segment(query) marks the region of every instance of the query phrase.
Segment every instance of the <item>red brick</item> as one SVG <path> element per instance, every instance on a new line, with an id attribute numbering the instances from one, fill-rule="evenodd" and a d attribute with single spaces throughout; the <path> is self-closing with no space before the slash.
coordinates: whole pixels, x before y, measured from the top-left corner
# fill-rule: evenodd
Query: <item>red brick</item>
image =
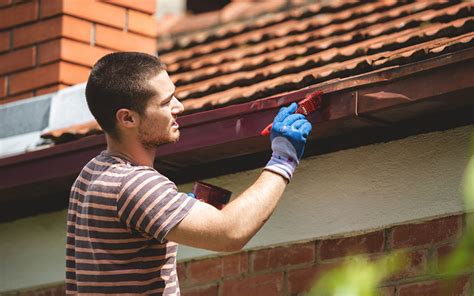
<path id="1" fill-rule="evenodd" d="M 38 22 L 30 25 L 18 28 L 13 30 L 13 47 L 17 47 L 26 45 L 33 44 L 56 37 L 61 36 L 61 18 L 50 19 L 50 20 Z"/>
<path id="2" fill-rule="evenodd" d="M 8 31 L 4 32 L 0 32 L 0 52 L 8 50 L 10 47 L 10 32 Z"/>
<path id="3" fill-rule="evenodd" d="M 364 253 L 372 253 L 379 252 L 383 251 L 384 247 L 384 231 L 378 231 L 362 235 L 351 237 L 335 239 L 330 239 L 322 241 L 319 246 L 319 255 L 322 260 L 335 258 L 342 257 L 349 255 L 354 255 Z"/>
<path id="4" fill-rule="evenodd" d="M 284 247 L 280 247 L 258 250 L 251 253 L 250 257 L 251 263 L 250 265 L 253 272 L 269 269 L 273 269 L 289 265 L 293 265 L 305 263 L 313 263 L 315 260 L 315 242 L 300 244 Z"/>
<path id="5" fill-rule="evenodd" d="M 446 244 L 448 245 L 444 245 L 437 248 L 436 251 L 437 264 L 438 270 L 440 270 L 443 263 L 447 258 L 453 251 L 455 248 L 456 247 L 452 244 Z"/>
<path id="6" fill-rule="evenodd" d="M 217 296 L 218 294 L 218 284 L 213 284 L 215 285 L 211 285 L 202 287 L 198 287 L 181 289 L 181 295 L 186 296 Z"/>
<path id="7" fill-rule="evenodd" d="M 218 256 L 217 258 L 213 258 L 196 261 L 188 263 L 187 268 L 187 274 L 188 282 L 192 283 L 201 282 L 208 282 L 216 280 L 221 278 L 223 273 L 222 270 L 223 269 L 222 258 Z"/>
<path id="8" fill-rule="evenodd" d="M 470 296 L 470 281 L 469 277 L 464 277 L 451 281 L 428 281 L 417 283 L 403 285 L 399 287 L 399 296 L 420 296 L 424 295 L 435 296 Z"/>
<path id="9" fill-rule="evenodd" d="M 177 266 L 177 274 L 180 285 L 182 285 L 186 283 L 187 279 L 186 272 L 186 268 L 185 263 L 178 263 Z"/>
<path id="10" fill-rule="evenodd" d="M 447 241 L 452 241 L 459 237 L 462 231 L 461 232 L 462 223 L 461 216 L 451 216 L 444 218 L 436 219 L 431 221 L 417 224 L 400 225 L 393 228 L 391 235 L 393 248 L 399 248 L 425 245 Z"/>
<path id="11" fill-rule="evenodd" d="M 33 67 L 36 62 L 36 51 L 35 47 L 26 48 L 13 51 L 0 55 L 0 74 L 4 74 L 24 69 Z"/>
<path id="12" fill-rule="evenodd" d="M 222 273 L 223 277 L 233 276 L 248 272 L 248 253 L 246 252 L 236 254 L 223 257 L 222 258 L 222 265 L 223 263 Z"/>
<path id="13" fill-rule="evenodd" d="M 15 295 L 20 296 L 60 296 L 65 295 L 65 284 L 58 284 L 48 287 L 36 288 L 25 290 L 20 291 L 15 293 Z"/>
<path id="14" fill-rule="evenodd" d="M 439 247 L 436 251 L 437 261 L 437 265 L 438 271 L 442 272 L 446 272 L 446 270 L 443 270 L 443 265 L 445 265 L 447 260 L 451 259 L 448 257 L 456 252 L 456 246 L 453 244 L 447 244 L 449 245 L 444 245 Z M 461 273 L 469 271 L 474 269 L 474 259 L 471 255 L 470 258 L 464 258 L 463 263 L 460 268 L 459 273 Z M 472 252 L 472 250 L 465 250 L 468 252 Z"/>
<path id="15" fill-rule="evenodd" d="M 60 62 L 59 75 L 59 80 L 58 82 L 69 85 L 72 85 L 80 83 L 87 81 L 90 71 L 89 67 L 85 67 L 78 65 L 72 64 L 64 62 Z"/>
<path id="16" fill-rule="evenodd" d="M 38 46 L 38 61 L 40 65 L 44 64 L 61 60 L 61 40 L 63 40 L 59 38 L 45 43 L 43 43 Z"/>
<path id="17" fill-rule="evenodd" d="M 62 16 L 62 31 L 61 33 L 63 37 L 67 37 L 76 40 L 81 41 L 89 44 L 91 40 L 92 24 L 86 21 L 82 20 L 72 17 L 66 16 Z"/>
<path id="18" fill-rule="evenodd" d="M 62 9 L 63 13 L 81 18 L 82 19 L 123 29 L 125 26 L 125 9 L 123 8 L 101 2 L 94 0 L 83 0 L 79 1 L 75 0 L 62 0 L 64 1 Z"/>
<path id="19" fill-rule="evenodd" d="M 226 281 L 221 284 L 220 289 L 220 295 L 232 296 L 239 295 L 264 295 L 266 296 L 281 295 L 283 290 L 283 273 L 270 273 L 272 274 L 255 275 L 233 280 Z"/>
<path id="20" fill-rule="evenodd" d="M 4 75 L 3 77 L 0 77 L 0 98 L 2 98 L 6 96 L 7 94 L 7 79 Z"/>
<path id="21" fill-rule="evenodd" d="M 43 64 L 61 60 L 71 62 L 89 67 L 92 67 L 96 61 L 105 55 L 112 52 L 111 50 L 96 47 L 83 43 L 63 38 L 61 39 L 57 39 L 43 44 L 39 46 L 38 55 L 39 53 L 39 63 Z"/>
<path id="22" fill-rule="evenodd" d="M 288 272 L 288 290 L 290 295 L 297 294 L 307 292 L 315 285 L 319 277 L 337 266 L 337 264 L 324 264 L 316 266 L 296 269 L 290 270 Z"/>
<path id="23" fill-rule="evenodd" d="M 94 46 L 94 47 L 86 44 L 66 39 L 61 39 L 61 60 L 67 61 L 91 67 L 101 58 L 106 55 L 113 52 L 112 50 L 102 48 Z"/>
<path id="24" fill-rule="evenodd" d="M 128 18 L 128 30 L 139 34 L 146 35 L 151 37 L 156 38 L 157 34 L 157 23 L 154 16 L 139 12 L 133 11 L 129 11 Z"/>
<path id="25" fill-rule="evenodd" d="M 402 266 L 401 270 L 395 274 L 389 277 L 389 280 L 394 280 L 403 279 L 416 276 L 422 275 L 426 273 L 428 269 L 428 250 L 416 250 L 418 251 L 413 251 L 406 254 L 406 261 Z"/>
<path id="26" fill-rule="evenodd" d="M 142 0 L 138 1 L 134 0 L 101 0 L 104 2 L 123 7 L 131 8 L 132 9 L 137 10 L 150 14 L 154 14 L 156 9 L 156 1 L 154 0 Z"/>
<path id="27" fill-rule="evenodd" d="M 69 85 L 61 84 L 57 84 L 55 85 L 42 88 L 36 90 L 35 93 L 36 96 L 56 92 L 62 89 L 69 87 Z"/>
<path id="28" fill-rule="evenodd" d="M 395 287 L 382 287 L 384 288 L 379 288 L 377 292 L 378 292 L 377 295 L 384 296 L 394 296 L 395 294 Z"/>
<path id="29" fill-rule="evenodd" d="M 11 96 L 6 97 L 8 98 L 2 99 L 1 104 L 5 104 L 21 100 L 22 99 L 34 97 L 34 92 L 32 91 L 28 91 L 17 95 Z"/>
<path id="30" fill-rule="evenodd" d="M 47 1 L 41 1 L 40 14 L 42 18 L 50 17 L 56 15 L 61 14 L 63 11 L 63 0 L 49 0 Z"/>
<path id="31" fill-rule="evenodd" d="M 90 43 L 90 38 L 92 26 L 90 23 L 68 16 L 60 16 L 47 20 L 13 30 L 13 44 L 14 48 L 26 45 L 33 44 L 63 36 L 73 39 Z"/>
<path id="32" fill-rule="evenodd" d="M 38 12 L 38 5 L 37 1 L 28 1 L 28 2 L 6 8 L 0 10 L 0 29 L 4 29 L 36 20 Z"/>
<path id="33" fill-rule="evenodd" d="M 148 53 L 152 54 L 156 54 L 156 39 L 118 30 L 100 25 L 96 25 L 96 44 L 103 47 L 123 51 L 139 51 Z"/>
<path id="34" fill-rule="evenodd" d="M 36 68 L 15 74 L 10 76 L 10 95 L 14 95 L 41 87 L 56 83 L 58 83 L 59 73 L 59 63 L 49 65 L 45 66 Z"/>
<path id="35" fill-rule="evenodd" d="M 226 277 L 233 276 L 237 276 L 247 272 L 248 270 L 248 256 L 247 252 L 243 252 L 237 254 L 220 257 L 205 259 L 191 262 L 187 262 L 186 271 L 181 270 L 182 274 L 186 273 L 186 282 L 187 284 L 211 282 Z"/>
<path id="36" fill-rule="evenodd" d="M 122 29 L 125 27 L 125 9 L 112 5 L 92 0 L 83 0 L 79 1 L 75 0 L 50 0 L 42 2 L 41 11 L 41 17 L 49 17 L 60 14 L 66 14 L 90 21 L 116 27 Z"/>
<path id="37" fill-rule="evenodd" d="M 12 0 L 0 0 L 0 7 L 4 7 L 8 6 L 12 4 Z"/>

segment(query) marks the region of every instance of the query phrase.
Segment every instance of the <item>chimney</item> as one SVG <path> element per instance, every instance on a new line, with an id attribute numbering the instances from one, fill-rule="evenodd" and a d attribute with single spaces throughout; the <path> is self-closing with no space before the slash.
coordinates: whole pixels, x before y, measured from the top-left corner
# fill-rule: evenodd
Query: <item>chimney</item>
<path id="1" fill-rule="evenodd" d="M 91 67 L 103 55 L 116 51 L 138 51 L 156 54 L 156 24 L 154 16 L 156 6 L 154 0 L 32 0 L 25 1 L 11 0 L 0 0 L 0 104 L 2 104 L 56 91 L 63 88 L 86 81 Z"/>

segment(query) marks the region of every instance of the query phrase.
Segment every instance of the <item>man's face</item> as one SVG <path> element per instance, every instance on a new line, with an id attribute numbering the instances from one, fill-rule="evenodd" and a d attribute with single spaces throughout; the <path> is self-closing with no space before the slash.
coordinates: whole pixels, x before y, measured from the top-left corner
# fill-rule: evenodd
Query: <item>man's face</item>
<path id="1" fill-rule="evenodd" d="M 176 121 L 177 115 L 183 112 L 184 108 L 174 95 L 176 89 L 167 72 L 163 70 L 157 75 L 149 81 L 151 86 L 155 89 L 156 95 L 148 101 L 148 103 L 144 113 L 141 117 L 139 129 L 139 139 L 143 146 L 147 148 L 155 148 L 162 144 L 177 142 L 180 134 L 178 125 Z"/>

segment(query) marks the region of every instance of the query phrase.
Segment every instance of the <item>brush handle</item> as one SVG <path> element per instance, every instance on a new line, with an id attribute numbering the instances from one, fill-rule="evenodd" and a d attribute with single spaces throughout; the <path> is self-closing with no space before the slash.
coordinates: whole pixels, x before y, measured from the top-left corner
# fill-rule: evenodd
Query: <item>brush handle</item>
<path id="1" fill-rule="evenodd" d="M 262 135 L 260 136 L 266 136 L 270 135 L 271 130 L 272 126 L 272 123 L 271 123 L 263 129 L 260 134 Z M 302 108 L 301 104 L 299 104 L 297 109 L 294 114 L 302 114 L 307 115 L 303 108 Z"/>
<path id="2" fill-rule="evenodd" d="M 265 127 L 261 132 L 261 136 L 266 136 L 270 135 L 271 129 L 273 124 L 271 123 Z M 305 114 L 303 111 L 302 113 L 301 106 L 298 106 L 298 108 L 295 112 L 294 114 Z"/>
<path id="3" fill-rule="evenodd" d="M 261 131 L 261 136 L 266 136 L 270 135 L 271 130 L 272 126 L 272 123 L 270 124 Z"/>
<path id="4" fill-rule="evenodd" d="M 306 116 L 315 111 L 320 107 L 321 101 L 321 96 L 323 93 L 322 91 L 318 90 L 306 96 L 302 101 L 298 102 L 298 106 L 294 114 L 302 114 Z M 270 135 L 272 127 L 272 123 L 269 124 L 269 125 L 264 128 L 261 132 L 261 136 L 266 136 Z"/>

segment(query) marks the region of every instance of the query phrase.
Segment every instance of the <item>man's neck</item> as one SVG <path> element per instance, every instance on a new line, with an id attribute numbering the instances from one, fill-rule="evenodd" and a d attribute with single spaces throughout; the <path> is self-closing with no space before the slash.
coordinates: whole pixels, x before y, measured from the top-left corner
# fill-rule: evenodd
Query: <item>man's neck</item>
<path id="1" fill-rule="evenodd" d="M 108 135 L 106 135 L 107 143 L 107 152 L 112 155 L 114 155 L 125 158 L 135 164 L 140 165 L 146 166 L 153 167 L 156 151 L 156 149 L 148 149 L 144 147 L 139 143 L 134 141 L 127 141 L 119 142 Z"/>

